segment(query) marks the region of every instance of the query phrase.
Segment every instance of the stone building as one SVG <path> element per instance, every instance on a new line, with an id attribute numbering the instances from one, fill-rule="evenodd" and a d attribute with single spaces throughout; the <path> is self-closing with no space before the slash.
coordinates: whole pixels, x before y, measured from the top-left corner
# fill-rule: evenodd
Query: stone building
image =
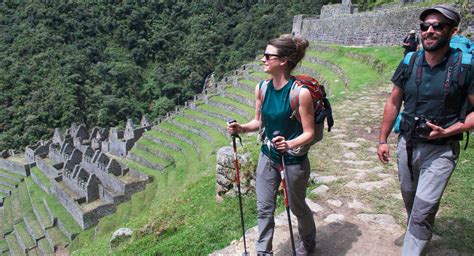
<path id="1" fill-rule="evenodd" d="M 401 5 L 390 5 L 384 6 L 373 11 L 362 12 L 358 12 L 356 7 L 352 4 L 350 0 L 345 0 L 340 4 L 325 5 L 321 10 L 321 16 L 310 16 L 298 15 L 293 18 L 293 35 L 301 35 L 305 37 L 309 40 L 323 43 L 353 45 L 399 45 L 408 32 L 413 29 L 418 31 L 419 21 L 419 14 L 427 7 L 421 7 L 408 4 L 416 1 L 401 1 Z M 472 22 L 469 15 L 465 15 L 466 21 L 465 33 L 470 33 L 472 30 Z M 474 10 L 471 3 L 468 7 L 463 7 L 456 5 L 456 9 L 466 8 L 470 8 L 469 11 Z"/>
<path id="2" fill-rule="evenodd" d="M 116 206 L 121 203 L 130 199 L 132 194 L 144 189 L 149 180 L 148 176 L 123 166 L 115 157 L 125 156 L 135 143 L 152 125 L 143 117 L 140 127 L 136 128 L 131 120 L 128 120 L 125 132 L 113 127 L 109 130 L 96 127 L 89 133 L 84 125 L 78 125 L 74 124 L 62 135 L 60 129 L 55 129 L 53 138 L 46 142 L 39 142 L 25 148 L 25 158 L 27 162 L 37 166 L 40 171 L 49 179 L 50 185 L 38 184 L 45 191 L 55 196 L 82 228 L 87 228 L 97 223 L 100 218 L 116 211 Z M 41 179 L 33 179 L 37 184 Z"/>

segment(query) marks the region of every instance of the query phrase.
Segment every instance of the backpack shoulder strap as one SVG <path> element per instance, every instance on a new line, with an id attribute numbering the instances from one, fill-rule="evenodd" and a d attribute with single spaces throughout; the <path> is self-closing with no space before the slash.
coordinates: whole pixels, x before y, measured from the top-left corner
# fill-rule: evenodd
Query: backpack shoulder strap
<path id="1" fill-rule="evenodd" d="M 295 80 L 292 85 L 290 91 L 289 95 L 290 101 L 290 106 L 293 111 L 298 111 L 299 101 L 299 95 L 302 85 L 301 87 L 301 82 L 295 78 Z"/>
<path id="2" fill-rule="evenodd" d="M 403 64 L 405 65 L 404 71 L 401 75 L 406 79 L 408 79 L 410 76 L 413 70 L 413 67 L 418 56 L 420 56 L 423 54 L 423 50 L 419 50 L 419 51 L 412 52 L 408 52 L 405 56 L 403 60 Z"/>
<path id="3" fill-rule="evenodd" d="M 409 65 L 411 62 L 412 56 L 415 55 L 415 52 L 408 52 L 404 57 L 403 62 L 405 65 Z"/>
<path id="4" fill-rule="evenodd" d="M 259 85 L 259 97 L 261 101 L 262 106 L 263 106 L 263 102 L 265 98 L 266 93 L 268 88 L 268 85 L 270 81 L 270 79 L 266 79 L 268 80 L 262 80 Z"/>

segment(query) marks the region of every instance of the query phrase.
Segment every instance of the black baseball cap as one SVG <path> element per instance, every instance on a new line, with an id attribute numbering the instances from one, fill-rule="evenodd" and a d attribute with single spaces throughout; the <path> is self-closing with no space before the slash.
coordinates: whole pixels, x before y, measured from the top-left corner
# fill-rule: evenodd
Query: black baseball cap
<path id="1" fill-rule="evenodd" d="M 437 5 L 430 8 L 424 10 L 420 15 L 419 19 L 423 22 L 427 15 L 428 15 L 434 12 L 436 12 L 440 13 L 445 17 L 450 20 L 454 22 L 454 26 L 458 26 L 459 23 L 461 18 L 460 14 L 451 6 L 446 4 L 441 4 L 443 5 Z"/>

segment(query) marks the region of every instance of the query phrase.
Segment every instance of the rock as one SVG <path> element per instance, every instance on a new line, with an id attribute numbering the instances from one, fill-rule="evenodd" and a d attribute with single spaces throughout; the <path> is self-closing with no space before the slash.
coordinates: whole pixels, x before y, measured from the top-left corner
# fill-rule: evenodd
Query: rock
<path id="1" fill-rule="evenodd" d="M 329 187 L 325 185 L 322 185 L 316 188 L 311 191 L 312 194 L 320 195 L 326 193 L 329 189 Z"/>
<path id="2" fill-rule="evenodd" d="M 366 166 L 371 164 L 373 162 L 369 161 L 358 161 L 346 160 L 344 161 L 343 162 L 343 163 L 353 165 Z"/>
<path id="3" fill-rule="evenodd" d="M 350 182 L 344 185 L 345 187 L 353 189 L 357 189 L 359 188 L 359 184 L 354 181 L 350 181 Z"/>
<path id="4" fill-rule="evenodd" d="M 353 159 L 357 158 L 357 155 L 353 152 L 347 152 L 349 153 L 345 153 L 344 156 L 344 157 L 349 159 Z"/>
<path id="5" fill-rule="evenodd" d="M 216 194 L 215 199 L 217 203 L 222 203 L 224 200 L 225 199 L 221 196 L 217 195 Z"/>
<path id="6" fill-rule="evenodd" d="M 325 209 L 322 206 L 316 203 L 309 199 L 307 199 L 305 200 L 309 208 L 310 208 L 313 213 L 317 213 L 322 211 Z"/>
<path id="7" fill-rule="evenodd" d="M 317 173 L 313 171 L 310 173 L 310 178 L 308 179 L 312 182 L 317 182 L 317 177 L 321 176 Z"/>
<path id="8" fill-rule="evenodd" d="M 340 214 L 331 214 L 327 216 L 324 220 L 326 222 L 331 223 L 336 222 L 340 222 L 344 220 L 344 215 Z"/>
<path id="9" fill-rule="evenodd" d="M 330 199 L 326 201 L 327 203 L 336 207 L 341 207 L 343 203 L 339 200 L 334 200 Z"/>
<path id="10" fill-rule="evenodd" d="M 394 228 L 398 229 L 400 225 L 396 224 L 395 220 L 392 215 L 384 214 L 358 214 L 357 216 L 360 220 L 365 222 L 369 224 L 375 224 L 385 229 L 394 229 Z"/>
<path id="11" fill-rule="evenodd" d="M 342 147 L 343 146 L 347 148 L 351 148 L 352 149 L 361 147 L 360 146 L 360 144 L 352 142 L 345 142 L 347 143 L 342 143 Z"/>
<path id="12" fill-rule="evenodd" d="M 385 178 L 389 178 L 393 176 L 390 174 L 384 173 L 380 173 L 378 174 L 377 175 L 377 176 L 383 179 Z"/>
<path id="13" fill-rule="evenodd" d="M 403 200 L 401 193 L 395 193 L 390 195 L 392 196 L 392 197 L 396 199 Z"/>
<path id="14" fill-rule="evenodd" d="M 360 209 L 364 208 L 364 205 L 356 199 L 353 199 L 353 201 L 348 203 L 348 207 L 352 209 Z"/>
<path id="15" fill-rule="evenodd" d="M 348 136 L 345 134 L 338 134 L 331 137 L 333 139 L 340 139 L 345 138 Z"/>
<path id="16" fill-rule="evenodd" d="M 129 228 L 121 228 L 117 230 L 113 233 L 111 240 L 110 239 L 110 243 L 111 243 L 115 242 L 117 239 L 131 236 L 133 233 L 133 231 Z"/>
<path id="17" fill-rule="evenodd" d="M 341 177 L 332 176 L 333 175 L 329 176 L 321 176 L 317 177 L 315 181 L 321 183 L 325 184 L 328 183 L 338 180 Z"/>
<path id="18" fill-rule="evenodd" d="M 355 181 L 356 180 L 363 180 L 367 178 L 367 174 L 363 172 L 360 172 L 358 173 L 354 176 Z"/>
<path id="19" fill-rule="evenodd" d="M 392 178 L 388 178 L 380 181 L 368 182 L 357 184 L 356 182 L 352 181 L 346 184 L 345 186 L 349 188 L 356 189 L 361 189 L 367 191 L 371 191 L 375 189 L 379 189 L 390 185 L 390 184 L 393 180 Z"/>
<path id="20" fill-rule="evenodd" d="M 377 153 L 377 148 L 375 147 L 368 147 L 367 150 L 368 151 L 372 153 Z"/>

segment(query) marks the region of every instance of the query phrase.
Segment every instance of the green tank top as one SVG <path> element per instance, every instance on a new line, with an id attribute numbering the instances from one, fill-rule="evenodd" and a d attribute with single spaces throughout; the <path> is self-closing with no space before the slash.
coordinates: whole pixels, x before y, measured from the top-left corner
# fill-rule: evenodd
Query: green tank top
<path id="1" fill-rule="evenodd" d="M 293 111 L 290 106 L 289 97 L 290 90 L 294 80 L 292 77 L 285 86 L 278 90 L 274 88 L 272 79 L 268 84 L 262 108 L 263 125 L 265 128 L 265 135 L 270 141 L 273 137 L 274 131 L 280 131 L 280 134 L 288 140 L 294 139 L 303 133 L 303 129 L 301 124 L 295 118 L 291 119 L 290 117 Z M 281 157 L 278 151 L 272 147 L 270 151 L 267 145 L 263 144 L 261 148 L 262 152 L 273 161 L 279 163 L 281 162 Z M 306 154 L 302 156 L 291 156 L 287 154 L 285 157 L 285 164 L 291 165 L 292 164 L 298 164 L 306 158 Z"/>

